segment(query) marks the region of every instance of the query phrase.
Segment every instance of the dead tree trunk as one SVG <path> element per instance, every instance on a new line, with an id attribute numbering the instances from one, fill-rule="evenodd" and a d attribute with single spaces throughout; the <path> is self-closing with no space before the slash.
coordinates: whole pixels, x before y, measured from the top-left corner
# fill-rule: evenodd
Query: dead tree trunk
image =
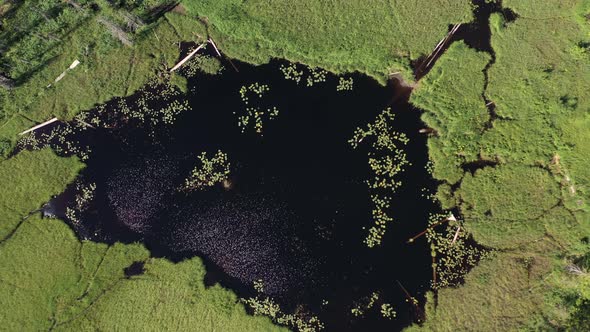
<path id="1" fill-rule="evenodd" d="M 105 18 L 101 17 L 97 19 L 97 21 L 102 24 L 108 29 L 112 36 L 118 39 L 122 43 L 127 46 L 132 46 L 133 44 L 127 33 L 120 27 L 109 21 Z"/>
<path id="2" fill-rule="evenodd" d="M 10 89 L 14 88 L 15 84 L 13 80 L 0 74 L 0 87 L 4 88 L 5 89 Z"/>

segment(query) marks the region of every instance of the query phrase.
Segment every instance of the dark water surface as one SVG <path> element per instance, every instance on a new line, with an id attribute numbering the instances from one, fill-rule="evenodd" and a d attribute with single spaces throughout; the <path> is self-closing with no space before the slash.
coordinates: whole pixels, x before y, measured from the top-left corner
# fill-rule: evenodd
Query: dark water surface
<path id="1" fill-rule="evenodd" d="M 96 182 L 96 200 L 74 228 L 80 237 L 105 242 L 143 242 L 153 255 L 177 261 L 197 255 L 203 257 L 207 267 L 207 284 L 220 283 L 243 297 L 254 296 L 252 282 L 263 279 L 266 294 L 273 297 L 287 310 L 306 310 L 320 317 L 328 331 L 398 330 L 411 323 L 415 315 L 397 281 L 420 300 L 428 287 L 431 275 L 429 251 L 424 241 L 408 246 L 405 241 L 425 228 L 432 205 L 423 195 L 423 188 L 433 187 L 425 167 L 427 159 L 426 138 L 418 134 L 421 124 L 418 111 L 409 106 L 403 98 L 391 101 L 396 94 L 394 86 L 383 87 L 366 77 L 355 74 L 353 91 L 337 92 L 338 78 L 329 74 L 326 81 L 310 87 L 285 80 L 279 68 L 280 62 L 274 61 L 269 64 L 256 67 L 237 62 L 239 73 L 228 67 L 221 76 L 200 75 L 189 81 L 189 97 L 193 110 L 182 113 L 174 125 L 164 128 L 153 138 L 140 128 L 98 129 L 88 131 L 85 138 L 93 150 L 82 175 L 85 182 Z M 411 139 L 406 151 L 411 165 L 400 176 L 404 185 L 393 198 L 392 211 L 395 221 L 389 225 L 381 247 L 370 249 L 362 242 L 372 222 L 368 189 L 364 181 L 370 177 L 366 147 L 354 151 L 347 142 L 356 127 L 365 126 L 389 105 L 396 114 L 395 125 Z M 197 162 L 197 155 L 206 150 L 210 156 L 219 149 L 227 153 L 231 164 L 231 189 L 217 187 L 189 194 L 177 190 Z M 245 108 L 238 91 L 240 87 L 255 82 L 271 86 L 257 106 L 276 106 L 280 112 L 276 120 L 264 122 L 264 136 L 255 135 L 252 130 L 242 133 L 236 116 Z M 380 292 L 380 297 L 375 306 L 362 317 L 353 317 L 351 310 L 355 303 L 365 301 L 372 292 Z M 398 317 L 390 321 L 380 316 L 380 305 L 386 302 L 392 304 Z M 142 273 L 144 267 L 138 263 L 127 270 L 128 275 Z"/>

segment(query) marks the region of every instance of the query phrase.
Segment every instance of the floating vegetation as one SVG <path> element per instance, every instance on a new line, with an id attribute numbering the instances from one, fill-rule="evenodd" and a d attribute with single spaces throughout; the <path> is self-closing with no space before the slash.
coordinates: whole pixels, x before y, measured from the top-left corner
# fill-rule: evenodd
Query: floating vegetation
<path id="1" fill-rule="evenodd" d="M 139 125 L 144 125 L 148 124 L 155 127 L 162 123 L 168 125 L 173 124 L 179 114 L 184 111 L 190 110 L 191 108 L 187 100 L 181 99 L 172 99 L 180 95 L 180 91 L 167 84 L 161 89 L 154 85 L 155 91 L 149 90 L 143 90 L 134 104 L 129 105 L 126 99 L 120 99 L 114 112 L 119 112 L 128 120 L 137 121 Z M 167 102 L 162 108 L 160 102 Z"/>
<path id="2" fill-rule="evenodd" d="M 316 67 L 317 68 L 310 68 L 309 70 L 309 74 L 307 78 L 307 86 L 310 87 L 318 83 L 324 83 L 326 79 L 327 71 L 324 70 Z"/>
<path id="3" fill-rule="evenodd" d="M 304 72 L 303 70 L 299 70 L 297 69 L 297 65 L 291 62 L 288 66 L 282 65 L 281 64 L 280 69 L 283 74 L 285 79 L 294 81 L 298 84 L 299 84 L 303 76 Z"/>
<path id="4" fill-rule="evenodd" d="M 369 299 L 365 299 L 364 303 L 358 303 L 351 309 L 351 313 L 356 317 L 359 317 L 364 315 L 366 311 L 372 308 L 377 300 L 379 299 L 379 294 L 378 292 L 374 292 L 367 298 Z"/>
<path id="5" fill-rule="evenodd" d="M 125 127 L 147 127 L 149 135 L 152 139 L 162 124 L 169 126 L 175 122 L 179 114 L 191 109 L 189 102 L 182 98 L 181 92 L 169 83 L 169 74 L 163 73 L 159 76 L 154 78 L 133 97 L 116 99 L 112 104 L 101 105 L 90 111 L 79 113 L 74 117 L 74 121 L 60 122 L 49 130 L 41 130 L 22 136 L 17 143 L 17 150 L 39 150 L 48 146 L 54 149 L 57 153 L 69 156 L 76 155 L 82 160 L 87 160 L 92 152 L 89 146 L 83 144 L 76 138 L 82 136 L 83 132 L 89 129 L 105 128 L 109 129 Z"/>
<path id="6" fill-rule="evenodd" d="M 367 311 L 375 307 L 380 300 L 380 296 L 379 292 L 372 292 L 369 297 L 366 298 L 360 302 L 355 304 L 355 306 L 351 309 L 351 313 L 356 317 L 360 317 L 364 315 Z M 383 302 L 380 306 L 378 306 L 380 312 L 383 317 L 389 319 L 393 319 L 397 316 L 397 312 L 393 308 L 391 304 Z"/>
<path id="7" fill-rule="evenodd" d="M 278 116 L 279 112 L 277 107 L 262 109 L 259 107 L 246 107 L 245 114 L 240 115 L 238 118 L 238 125 L 242 130 L 243 134 L 249 126 L 252 125 L 256 133 L 262 135 L 263 131 L 263 125 L 266 120 L 273 120 Z M 242 100 L 246 106 L 250 101 L 249 95 L 253 95 L 259 98 L 262 98 L 264 94 L 270 90 L 269 86 L 264 84 L 254 83 L 247 86 L 242 86 L 239 92 Z"/>
<path id="8" fill-rule="evenodd" d="M 381 306 L 381 310 L 380 311 L 383 317 L 388 319 L 392 319 L 396 317 L 397 315 L 396 311 L 393 308 L 391 304 L 387 303 L 383 303 Z"/>
<path id="9" fill-rule="evenodd" d="M 382 237 L 385 233 L 387 224 L 394 220 L 388 213 L 392 200 L 391 195 L 398 189 L 401 184 L 396 178 L 398 174 L 404 170 L 406 166 L 410 165 L 402 148 L 407 145 L 409 140 L 405 134 L 396 132 L 391 125 L 395 116 L 389 108 L 381 113 L 374 122 L 369 124 L 366 128 L 357 128 L 349 142 L 354 149 L 358 148 L 360 143 L 366 140 L 370 142 L 369 153 L 369 165 L 374 176 L 372 180 L 365 181 L 370 190 L 373 207 L 372 213 L 374 224 L 370 229 L 365 241 L 368 247 L 373 247 L 381 244 Z"/>
<path id="10" fill-rule="evenodd" d="M 430 245 L 431 253 L 433 260 L 433 280 L 432 288 L 437 289 L 444 287 L 455 286 L 462 281 L 466 273 L 478 263 L 482 259 L 488 256 L 491 252 L 475 245 L 468 232 L 465 231 L 460 220 L 458 220 L 452 215 L 439 214 L 432 214 L 429 220 L 429 225 L 425 234 Z M 437 227 L 444 225 L 444 227 Z"/>
<path id="11" fill-rule="evenodd" d="M 279 114 L 279 110 L 275 107 L 268 109 L 264 109 L 262 110 L 258 108 L 249 107 L 245 109 L 246 114 L 239 116 L 239 120 L 238 124 L 242 129 L 242 133 L 244 133 L 247 127 L 252 123 L 256 133 L 262 135 L 264 119 L 272 120 L 276 118 Z"/>
<path id="12" fill-rule="evenodd" d="M 69 137 L 73 137 L 87 129 L 87 126 L 79 122 L 72 122 L 68 123 L 60 123 L 52 128 L 49 132 L 32 132 L 21 137 L 17 143 L 17 149 L 22 150 L 26 149 L 31 150 L 39 150 L 47 147 L 51 147 L 58 153 L 64 154 L 69 156 L 76 155 L 82 160 L 87 160 L 91 151 L 90 146 L 82 146 L 79 141 L 74 141 Z"/>
<path id="13" fill-rule="evenodd" d="M 339 82 L 336 89 L 338 91 L 352 91 L 353 89 L 353 79 L 352 77 L 348 78 L 347 79 L 343 77 L 339 77 Z"/>
<path id="14" fill-rule="evenodd" d="M 210 56 L 206 55 L 197 54 L 186 63 L 180 70 L 181 73 L 188 78 L 196 77 L 195 76 L 202 72 L 206 74 L 214 75 L 218 74 L 222 72 L 224 68 L 218 59 Z"/>
<path id="15" fill-rule="evenodd" d="M 76 120 L 87 127 L 108 128 L 119 128 L 128 125 L 135 127 L 139 126 L 143 127 L 148 126 L 149 134 L 152 138 L 160 124 L 168 125 L 172 125 L 180 114 L 191 109 L 189 102 L 182 97 L 182 92 L 170 83 L 170 73 L 163 71 L 159 75 L 154 77 L 131 98 L 122 98 L 118 99 L 112 104 L 102 105 L 89 112 L 84 112 L 77 115 Z"/>
<path id="16" fill-rule="evenodd" d="M 198 159 L 199 159 L 199 163 L 192 171 L 189 177 L 185 181 L 183 189 L 188 191 L 199 190 L 214 186 L 215 184 L 222 183 L 227 180 L 230 173 L 230 164 L 228 160 L 227 154 L 219 150 L 213 157 L 208 158 L 206 152 L 202 152 Z"/>
<path id="17" fill-rule="evenodd" d="M 256 82 L 246 86 L 242 86 L 239 91 L 242 100 L 247 106 L 249 103 L 249 94 L 253 94 L 259 98 L 262 98 L 264 94 L 270 90 L 269 86 L 265 84 L 261 84 L 257 82 Z"/>
<path id="18" fill-rule="evenodd" d="M 272 298 L 262 295 L 264 291 L 264 284 L 262 280 L 254 281 L 254 287 L 258 294 L 257 296 L 242 300 L 245 304 L 253 310 L 254 315 L 260 315 L 269 317 L 276 323 L 290 327 L 302 332 L 312 332 L 324 330 L 324 325 L 317 317 L 310 314 L 306 314 L 300 311 L 294 314 L 285 314 L 280 307 Z"/>
<path id="19" fill-rule="evenodd" d="M 322 83 L 326 81 L 327 72 L 323 69 L 316 67 L 307 67 L 302 65 L 298 65 L 294 63 L 290 63 L 288 66 L 282 65 L 281 64 L 280 69 L 283 74 L 285 79 L 293 81 L 298 84 L 305 78 L 306 86 L 311 87 L 318 83 Z"/>
<path id="20" fill-rule="evenodd" d="M 76 181 L 76 191 L 74 203 L 74 207 L 66 207 L 66 217 L 72 222 L 76 224 L 80 222 L 80 214 L 87 209 L 91 202 L 94 198 L 96 189 L 96 183 L 83 184 L 81 181 Z"/>

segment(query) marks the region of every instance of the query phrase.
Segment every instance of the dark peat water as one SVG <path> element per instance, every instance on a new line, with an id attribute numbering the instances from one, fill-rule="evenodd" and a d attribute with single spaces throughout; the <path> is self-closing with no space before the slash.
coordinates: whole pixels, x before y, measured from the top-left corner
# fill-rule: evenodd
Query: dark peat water
<path id="1" fill-rule="evenodd" d="M 362 75 L 354 75 L 354 90 L 337 92 L 338 77 L 328 74 L 325 81 L 310 87 L 284 79 L 279 67 L 283 62 L 273 61 L 268 65 L 252 66 L 237 62 L 238 73 L 229 66 L 219 76 L 202 75 L 190 80 L 188 97 L 193 110 L 182 113 L 174 124 L 160 129 L 154 136 L 141 128 L 88 129 L 80 139 L 89 144 L 92 151 L 80 179 L 97 184 L 95 199 L 78 224 L 72 225 L 79 237 L 101 242 L 142 242 L 156 256 L 178 261 L 195 256 L 202 256 L 207 268 L 206 284 L 218 283 L 233 290 L 241 297 L 254 296 L 253 281 L 263 280 L 266 295 L 273 297 L 288 312 L 305 311 L 318 316 L 328 331 L 400 330 L 421 315 L 408 303 L 400 284 L 423 305 L 423 297 L 429 286 L 431 271 L 429 250 L 424 239 L 408 246 L 407 239 L 425 229 L 428 216 L 435 208 L 425 196 L 424 188 L 432 190 L 433 183 L 425 168 L 427 161 L 426 137 L 417 133 L 422 125 L 419 111 L 409 106 L 393 83 L 385 87 Z M 405 150 L 412 165 L 399 175 L 403 185 L 393 197 L 392 214 L 395 220 L 389 224 L 381 246 L 368 249 L 363 241 L 373 223 L 368 186 L 364 181 L 372 177 L 368 164 L 367 147 L 353 150 L 348 142 L 357 126 L 364 127 L 388 106 L 397 114 L 393 125 L 411 139 Z M 230 188 L 219 186 L 187 194 L 177 190 L 197 162 L 197 156 L 205 150 L 210 156 L 218 150 L 227 153 L 231 165 Z M 263 137 L 249 130 L 242 134 L 237 115 L 246 109 L 239 93 L 240 87 L 257 82 L 271 87 L 256 106 L 279 108 L 278 118 L 264 123 Z M 351 309 L 358 303 L 365 303 L 374 291 L 380 295 L 376 305 L 361 317 L 352 316 Z M 71 204 L 71 190 L 50 203 L 58 215 L 63 216 L 64 204 Z M 381 303 L 391 303 L 398 316 L 391 320 L 381 317 Z M 143 273 L 143 265 L 138 263 L 125 271 L 130 276 Z"/>

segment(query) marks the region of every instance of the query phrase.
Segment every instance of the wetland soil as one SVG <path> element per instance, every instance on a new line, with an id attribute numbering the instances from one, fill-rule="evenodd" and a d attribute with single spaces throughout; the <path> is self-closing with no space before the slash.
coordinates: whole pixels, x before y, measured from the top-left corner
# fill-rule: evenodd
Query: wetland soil
<path id="1" fill-rule="evenodd" d="M 310 87 L 284 79 L 279 67 L 284 62 L 274 61 L 257 67 L 237 62 L 239 73 L 228 67 L 221 75 L 202 75 L 190 80 L 188 97 L 193 110 L 182 113 L 174 124 L 153 133 L 136 128 L 90 129 L 80 139 L 89 144 L 92 150 L 81 180 L 97 184 L 95 201 L 73 228 L 81 238 L 110 243 L 141 241 L 156 256 L 178 261 L 194 256 L 203 257 L 207 268 L 206 284 L 220 283 L 243 297 L 255 296 L 252 285 L 257 279 L 264 282 L 265 293 L 278 301 L 286 311 L 302 311 L 317 315 L 329 331 L 399 330 L 413 322 L 415 315 L 397 281 L 423 304 L 423 295 L 428 290 L 431 274 L 430 255 L 425 241 L 407 245 L 406 240 L 424 229 L 433 206 L 425 196 L 424 188 L 432 189 L 433 183 L 425 168 L 427 161 L 426 137 L 417 133 L 422 126 L 419 112 L 406 103 L 406 97 L 392 99 L 396 92 L 393 86 L 384 87 L 367 77 L 353 74 L 354 90 L 337 92 L 338 78 L 328 73 L 325 81 Z M 347 142 L 356 128 L 367 126 L 385 107 L 391 107 L 396 115 L 394 125 L 411 139 L 406 151 L 411 165 L 400 176 L 403 185 L 393 197 L 392 214 L 395 220 L 389 225 L 381 247 L 370 249 L 362 242 L 372 222 L 369 192 L 364 181 L 371 177 L 366 149 L 353 150 Z M 177 190 L 197 162 L 197 157 L 203 150 L 213 155 L 218 149 L 227 153 L 231 166 L 230 184 L 188 194 Z M 263 137 L 248 129 L 244 134 L 238 124 L 238 116 L 246 107 L 240 97 L 239 88 L 256 82 L 269 85 L 270 90 L 259 100 L 248 106 L 277 107 L 280 113 L 276 119 L 264 122 Z M 375 306 L 362 317 L 354 317 L 350 311 L 355 305 L 365 303 L 373 292 L 381 294 Z M 71 204 L 71 190 L 51 203 L 52 212 L 63 216 L 64 204 Z M 397 318 L 390 320 L 380 316 L 381 303 L 390 303 L 397 312 Z M 139 263 L 125 271 L 130 275 L 142 273 Z"/>

